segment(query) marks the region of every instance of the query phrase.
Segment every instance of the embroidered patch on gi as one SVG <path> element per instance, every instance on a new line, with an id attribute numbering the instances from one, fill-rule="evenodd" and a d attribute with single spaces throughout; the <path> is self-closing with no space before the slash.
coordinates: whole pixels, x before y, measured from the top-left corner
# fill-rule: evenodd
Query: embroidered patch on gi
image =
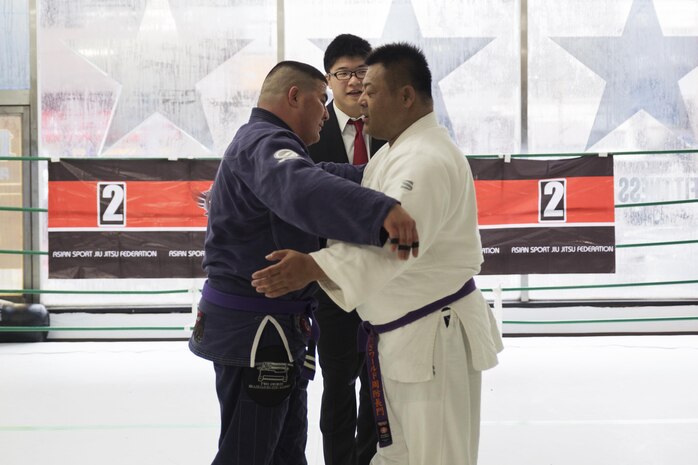
<path id="1" fill-rule="evenodd" d="M 413 181 L 409 180 L 403 180 L 401 184 L 401 188 L 406 190 L 410 191 L 413 189 L 414 183 Z"/>
<path id="2" fill-rule="evenodd" d="M 249 397 L 257 403 L 263 406 L 274 406 L 280 404 L 289 396 L 296 382 L 298 369 L 296 365 L 289 362 L 287 352 L 282 345 L 259 348 L 255 358 L 255 366 L 244 368 L 243 377 L 244 386 Z"/>
<path id="3" fill-rule="evenodd" d="M 195 325 L 193 329 L 193 338 L 196 343 L 201 343 L 203 339 L 205 322 L 206 315 L 199 310 L 197 314 Z"/>
<path id="4" fill-rule="evenodd" d="M 292 159 L 301 158 L 299 154 L 296 153 L 289 150 L 285 150 L 283 151 L 279 151 L 274 154 L 274 158 L 278 160 L 278 164 L 288 160 Z"/>
<path id="5" fill-rule="evenodd" d="M 198 207 L 205 211 L 204 212 L 205 216 L 209 216 L 208 215 L 210 211 L 211 199 L 211 189 L 201 192 L 196 191 L 192 194 L 195 201 Z"/>

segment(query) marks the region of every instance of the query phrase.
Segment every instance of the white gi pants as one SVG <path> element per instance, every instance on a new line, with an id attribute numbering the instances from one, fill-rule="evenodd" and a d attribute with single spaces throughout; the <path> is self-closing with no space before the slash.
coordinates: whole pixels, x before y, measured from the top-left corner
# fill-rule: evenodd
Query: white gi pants
<path id="1" fill-rule="evenodd" d="M 467 338 L 456 313 L 452 311 L 448 328 L 442 318 L 437 332 L 434 356 L 434 378 L 426 382 L 406 383 L 384 378 L 384 388 L 393 444 L 378 450 L 370 465 L 475 465 L 477 461 L 480 427 L 481 372 L 473 369 Z"/>

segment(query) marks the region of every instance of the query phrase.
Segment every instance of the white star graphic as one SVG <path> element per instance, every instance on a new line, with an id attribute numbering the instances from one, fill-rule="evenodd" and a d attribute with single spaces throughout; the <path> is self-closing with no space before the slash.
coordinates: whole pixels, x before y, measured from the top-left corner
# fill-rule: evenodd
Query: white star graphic
<path id="1" fill-rule="evenodd" d="M 162 0 L 150 0 L 141 18 L 137 34 L 125 39 L 96 40 L 89 42 L 72 43 L 72 48 L 121 84 L 121 89 L 106 137 L 105 145 L 107 149 L 155 114 L 165 118 L 207 148 L 212 148 L 213 142 L 196 86 L 198 82 L 220 65 L 238 52 L 251 41 L 191 35 L 188 31 L 180 31 L 177 25 L 177 15 L 173 15 L 170 4 Z"/>
<path id="2" fill-rule="evenodd" d="M 423 37 L 411 0 L 393 0 L 386 21 L 381 38 L 367 38 L 374 46 L 394 42 L 408 42 L 419 46 L 423 51 L 429 63 L 432 75 L 432 94 L 434 101 L 435 112 L 441 124 L 445 125 L 453 137 L 453 128 L 438 83 L 495 39 L 491 37 Z M 309 39 L 323 51 L 332 39 Z"/>
<path id="3" fill-rule="evenodd" d="M 686 145 L 695 144 L 684 100 L 678 82 L 698 65 L 698 37 L 669 37 L 663 35 L 653 4 L 651 0 L 634 0 L 621 37 L 556 37 L 550 38 L 607 82 L 587 143 L 587 150 L 637 113 L 643 110 L 679 135 Z"/>

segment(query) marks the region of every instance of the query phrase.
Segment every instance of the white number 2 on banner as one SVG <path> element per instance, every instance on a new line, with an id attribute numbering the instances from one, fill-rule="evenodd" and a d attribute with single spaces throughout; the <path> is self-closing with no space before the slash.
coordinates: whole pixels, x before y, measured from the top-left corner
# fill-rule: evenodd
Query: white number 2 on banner
<path id="1" fill-rule="evenodd" d="M 126 184 L 122 182 L 116 182 L 104 183 L 100 182 L 98 185 L 98 220 L 99 226 L 125 226 L 126 220 L 126 206 L 125 202 L 126 196 Z"/>
<path id="2" fill-rule="evenodd" d="M 566 179 L 563 178 L 559 179 L 539 180 L 539 222 L 565 222 L 566 218 L 567 204 Z"/>

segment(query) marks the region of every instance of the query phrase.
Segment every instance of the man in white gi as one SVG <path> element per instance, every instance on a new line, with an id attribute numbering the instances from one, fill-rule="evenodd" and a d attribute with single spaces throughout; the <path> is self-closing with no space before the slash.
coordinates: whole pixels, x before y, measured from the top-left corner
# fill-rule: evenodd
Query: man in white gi
<path id="1" fill-rule="evenodd" d="M 361 99 L 367 133 L 389 141 L 370 161 L 365 170 L 362 185 L 378 190 L 400 201 L 420 225 L 420 256 L 410 261 L 392 260 L 388 247 L 378 248 L 331 241 L 328 248 L 307 255 L 288 250 L 276 251 L 266 258 L 280 262 L 253 274 L 253 286 L 268 297 L 279 297 L 316 279 L 330 297 L 346 310 L 356 308 L 371 335 L 367 349 L 369 370 L 372 374 L 373 404 L 378 426 L 379 449 L 371 465 L 474 465 L 477 461 L 480 424 L 481 371 L 495 366 L 502 342 L 489 306 L 471 278 L 479 272 L 483 259 L 478 228 L 474 185 L 469 165 L 444 128 L 438 125 L 431 96 L 431 75 L 425 58 L 419 49 L 403 42 L 379 47 L 366 60 L 368 67 Z"/>

